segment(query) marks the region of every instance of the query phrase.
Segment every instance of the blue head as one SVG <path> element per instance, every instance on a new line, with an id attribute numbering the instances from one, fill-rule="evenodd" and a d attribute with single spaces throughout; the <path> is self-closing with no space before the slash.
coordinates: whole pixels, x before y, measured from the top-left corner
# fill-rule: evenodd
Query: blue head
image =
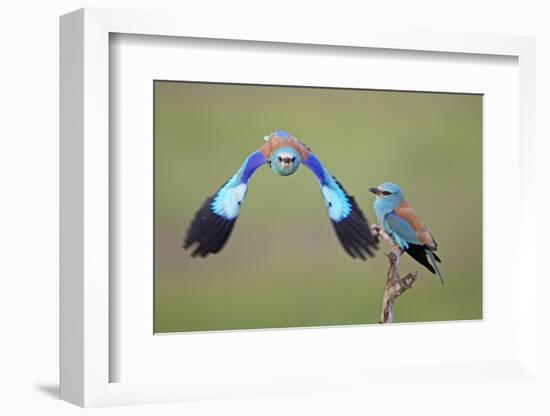
<path id="1" fill-rule="evenodd" d="M 371 188 L 368 190 L 376 195 L 376 199 L 374 203 L 374 208 L 377 214 L 377 216 L 382 217 L 387 213 L 395 209 L 404 201 L 404 197 L 402 192 L 400 188 L 397 184 L 390 182 L 384 182 L 375 188 Z"/>
<path id="2" fill-rule="evenodd" d="M 288 146 L 284 146 L 279 148 L 272 153 L 270 157 L 269 163 L 273 171 L 278 174 L 282 176 L 287 176 L 293 174 L 297 170 L 300 165 L 302 161 L 300 153 L 292 147 Z"/>

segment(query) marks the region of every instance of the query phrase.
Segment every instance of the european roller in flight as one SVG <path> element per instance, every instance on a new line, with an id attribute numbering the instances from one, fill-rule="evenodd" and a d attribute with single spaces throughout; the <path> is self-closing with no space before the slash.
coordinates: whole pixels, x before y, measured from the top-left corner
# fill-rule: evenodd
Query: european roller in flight
<path id="1" fill-rule="evenodd" d="M 417 261 L 433 273 L 438 275 L 443 284 L 443 279 L 436 262 L 442 262 L 435 252 L 437 249 L 437 244 L 427 227 L 413 209 L 407 203 L 399 186 L 391 182 L 385 182 L 374 188 L 370 188 L 369 191 L 375 194 L 376 198 L 374 204 L 374 208 L 379 223 L 387 234 L 392 238 L 401 250 L 406 252 Z"/>
<path id="2" fill-rule="evenodd" d="M 347 193 L 343 187 L 306 145 L 285 131 L 279 130 L 264 137 L 265 143 L 257 150 L 248 156 L 236 173 L 212 196 L 206 200 L 196 214 L 188 229 L 183 242 L 183 249 L 192 248 L 192 257 L 198 256 L 202 257 L 219 252 L 228 240 L 237 220 L 247 193 L 250 179 L 258 168 L 267 165 L 278 175 L 287 176 L 293 175 L 302 164 L 311 170 L 320 184 L 322 197 L 335 232 L 343 248 L 351 257 L 366 260 L 368 256 L 373 256 L 378 243 L 378 238 L 372 234 L 367 220 L 352 196 Z"/>

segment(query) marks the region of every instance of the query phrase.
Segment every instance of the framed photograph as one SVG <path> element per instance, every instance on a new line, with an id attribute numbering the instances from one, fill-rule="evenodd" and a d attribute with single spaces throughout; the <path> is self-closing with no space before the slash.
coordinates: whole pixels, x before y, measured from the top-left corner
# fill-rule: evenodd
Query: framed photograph
<path id="1" fill-rule="evenodd" d="M 262 395 L 341 391 L 386 392 L 391 379 L 400 378 L 400 388 L 427 386 L 431 383 L 526 381 L 536 383 L 536 332 L 534 291 L 538 274 L 529 259 L 529 241 L 535 241 L 533 218 L 522 214 L 532 199 L 535 91 L 533 38 L 474 34 L 383 33 L 372 31 L 352 38 L 320 30 L 307 32 L 252 28 L 236 35 L 230 25 L 205 28 L 186 16 L 86 8 L 61 17 L 61 398 L 84 407 Z M 506 194 L 506 212 L 500 209 Z"/>
<path id="2" fill-rule="evenodd" d="M 402 232 L 401 246 L 406 254 L 401 261 L 401 268 L 415 269 L 415 263 L 436 279 L 420 279 L 414 293 L 399 301 L 399 322 L 482 320 L 482 94 L 473 94 L 238 84 L 154 80 L 154 282 L 154 333 L 370 324 L 378 322 L 388 266 L 382 253 L 392 246 L 376 239 L 369 227 L 389 212 L 416 213 L 409 220 L 391 215 L 385 219 L 387 232 Z M 405 197 L 405 193 L 423 204 L 423 215 L 433 218 L 429 229 Z M 405 231 L 422 221 L 418 228 L 430 249 Z M 450 265 L 439 262 L 443 247 L 452 245 Z M 300 136 L 298 140 L 287 130 L 261 131 L 282 124 Z M 243 130 L 256 132 L 256 141 L 243 136 Z M 325 180 L 333 171 L 338 183 Z M 444 273 L 450 277 L 446 287 L 442 287 Z M 240 201 L 232 205 L 235 194 Z M 246 169 L 248 178 L 241 178 Z"/>

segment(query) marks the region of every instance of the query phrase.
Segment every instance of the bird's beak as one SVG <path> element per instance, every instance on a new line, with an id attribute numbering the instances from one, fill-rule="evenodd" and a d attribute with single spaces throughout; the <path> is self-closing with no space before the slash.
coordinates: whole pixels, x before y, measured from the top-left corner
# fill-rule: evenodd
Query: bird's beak
<path id="1" fill-rule="evenodd" d="M 291 157 L 283 157 L 283 158 L 280 163 L 282 167 L 287 167 L 292 165 L 293 163 L 293 161 Z"/>
<path id="2" fill-rule="evenodd" d="M 371 187 L 373 188 L 369 188 L 369 191 L 374 194 L 376 195 L 380 195 L 380 190 L 377 188 Z"/>

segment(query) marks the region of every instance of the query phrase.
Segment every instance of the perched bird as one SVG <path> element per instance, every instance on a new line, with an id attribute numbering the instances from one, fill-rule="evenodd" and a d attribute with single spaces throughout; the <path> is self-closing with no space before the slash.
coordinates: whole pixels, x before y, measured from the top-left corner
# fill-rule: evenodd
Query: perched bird
<path id="1" fill-rule="evenodd" d="M 376 188 L 371 188 L 368 190 L 376 195 L 374 207 L 379 223 L 390 237 L 393 239 L 400 249 L 405 251 L 417 261 L 433 273 L 437 274 L 443 284 L 443 279 L 436 262 L 442 262 L 435 252 L 437 249 L 437 244 L 429 230 L 416 213 L 407 203 L 399 186 L 391 182 L 384 182 Z"/>
<path id="2" fill-rule="evenodd" d="M 238 171 L 212 196 L 206 200 L 195 216 L 187 231 L 182 247 L 188 249 L 193 246 L 192 256 L 204 257 L 211 253 L 218 253 L 226 243 L 232 231 L 247 193 L 249 180 L 257 169 L 267 163 L 276 174 L 283 176 L 290 176 L 303 164 L 313 172 L 320 183 L 322 196 L 335 231 L 344 249 L 351 257 L 366 260 L 367 256 L 373 256 L 379 240 L 372 233 L 365 217 L 352 196 L 348 195 L 340 183 L 328 172 L 320 161 L 307 146 L 287 132 L 280 130 L 264 137 L 265 142 L 259 149 L 248 156 Z"/>

